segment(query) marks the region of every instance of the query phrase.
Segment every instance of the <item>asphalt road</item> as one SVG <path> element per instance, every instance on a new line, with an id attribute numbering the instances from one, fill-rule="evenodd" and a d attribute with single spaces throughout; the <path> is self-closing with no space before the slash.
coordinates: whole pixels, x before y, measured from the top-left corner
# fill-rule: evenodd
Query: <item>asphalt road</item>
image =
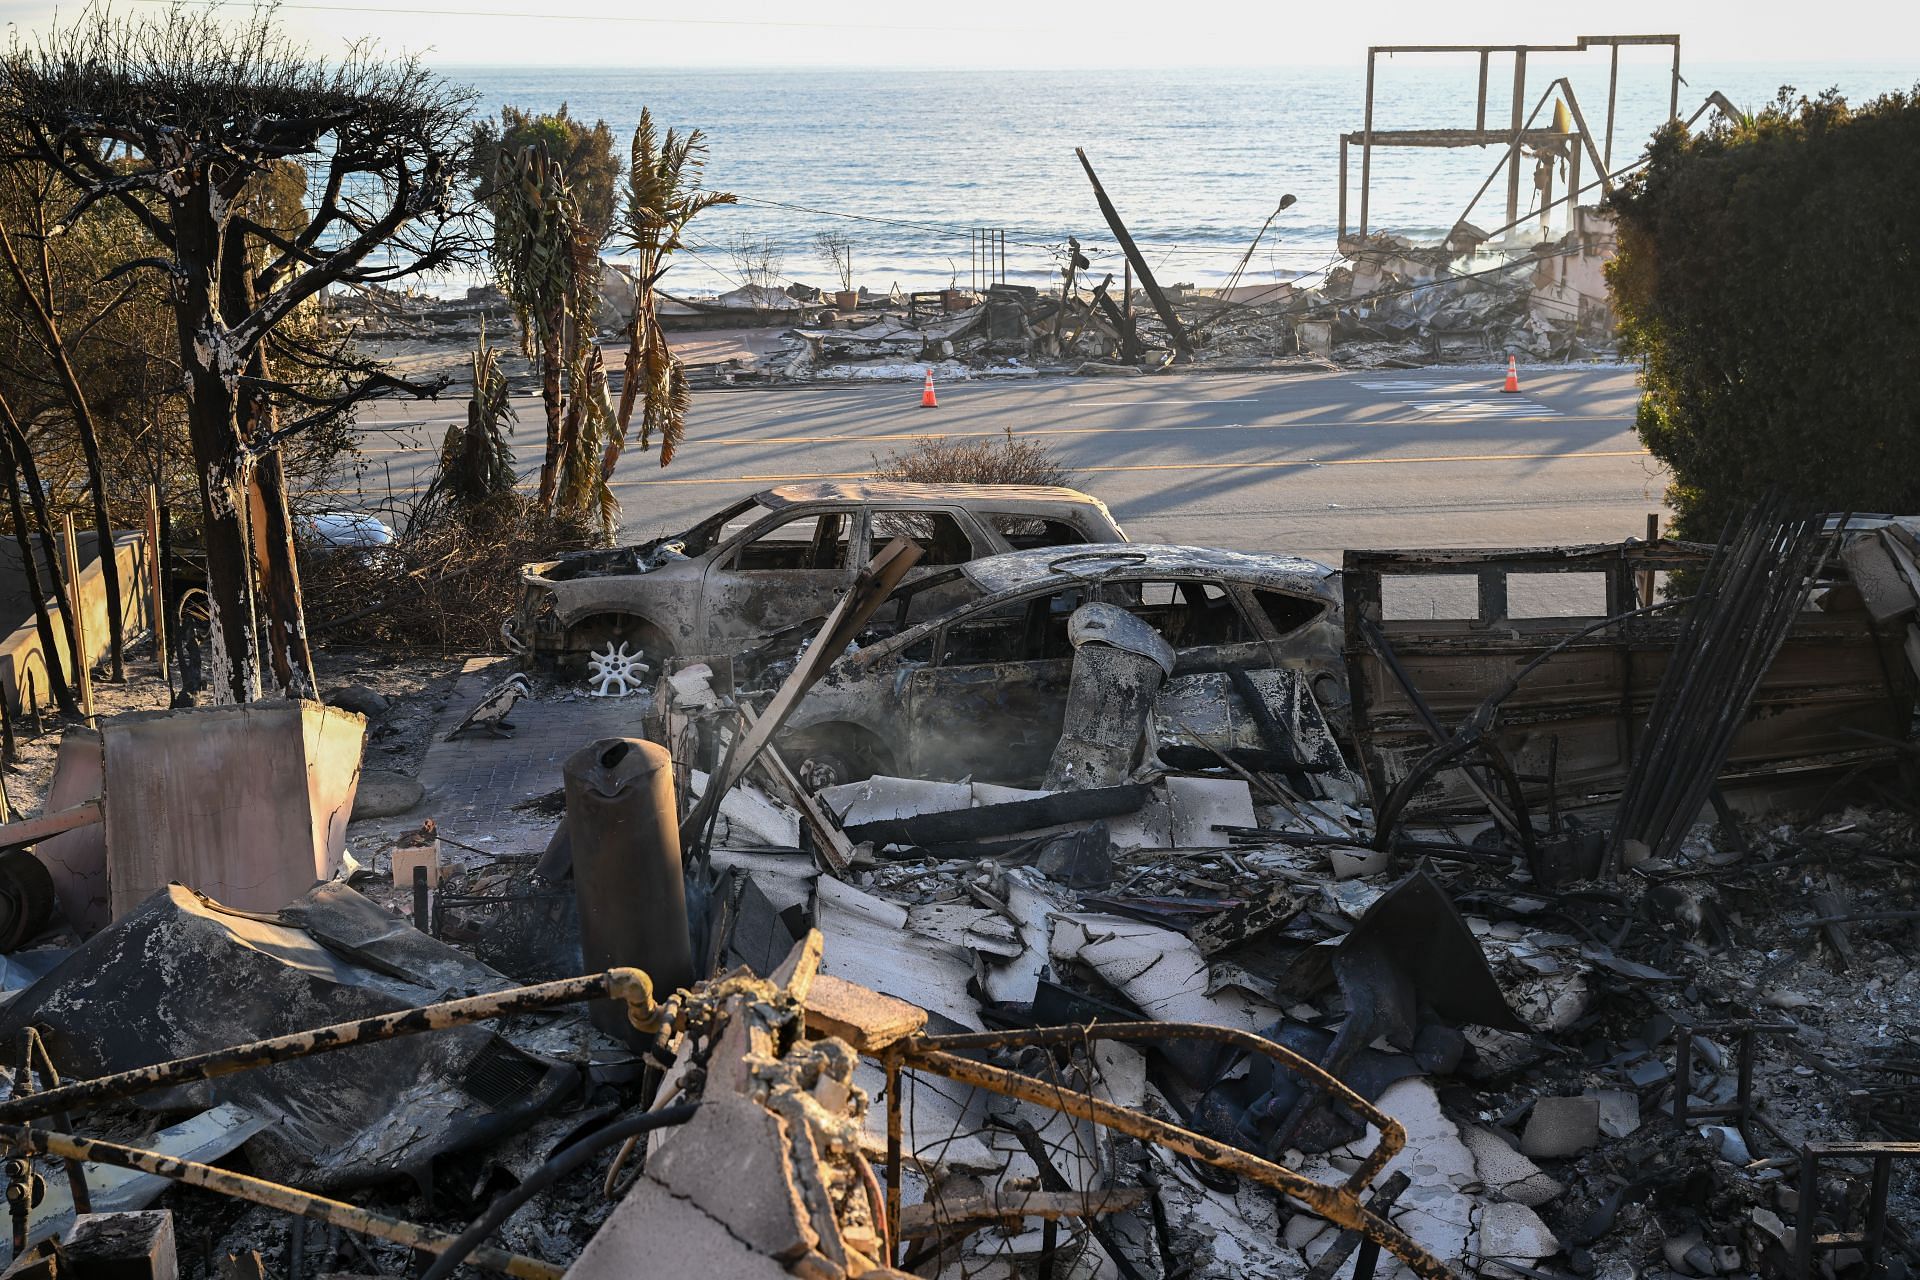
<path id="1" fill-rule="evenodd" d="M 630 450 L 614 480 L 628 541 L 678 530 L 739 495 L 785 480 L 863 477 L 876 459 L 928 436 L 992 436 L 1005 430 L 1048 443 L 1079 476 L 1078 486 L 1104 499 L 1134 540 L 1184 542 L 1301 554 L 1337 564 L 1344 548 L 1514 546 L 1618 540 L 1644 533 L 1646 513 L 1659 510 L 1666 477 L 1631 431 L 1637 392 L 1631 369 L 1599 367 L 1523 371 L 1521 394 L 1501 394 L 1499 371 L 1453 369 L 1277 375 L 1203 375 L 948 384 L 939 387 L 939 408 L 920 408 L 920 387 L 899 384 L 701 392 L 695 396 L 689 439 L 670 468 Z M 374 504 L 425 483 L 446 426 L 465 405 L 457 402 L 376 405 L 361 415 L 369 468 L 359 493 L 340 496 L 344 505 Z M 537 399 L 519 398 L 516 449 L 529 480 L 538 472 L 542 418 Z"/>

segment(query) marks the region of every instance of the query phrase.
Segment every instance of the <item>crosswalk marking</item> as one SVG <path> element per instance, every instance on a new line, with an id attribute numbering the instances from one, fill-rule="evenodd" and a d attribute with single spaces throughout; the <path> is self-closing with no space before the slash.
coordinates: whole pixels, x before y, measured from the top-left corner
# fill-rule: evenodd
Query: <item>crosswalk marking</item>
<path id="1" fill-rule="evenodd" d="M 1438 394 L 1443 393 L 1478 392 L 1488 390 L 1488 383 L 1483 380 L 1471 381 L 1437 382 L 1429 380 L 1402 380 L 1366 381 L 1359 383 L 1360 387 L 1380 392 L 1404 394 Z"/>
<path id="2" fill-rule="evenodd" d="M 1436 416 L 1451 416 L 1471 418 L 1533 417 L 1549 418 L 1562 416 L 1557 411 L 1520 396 L 1510 395 L 1498 395 L 1493 397 L 1409 402 L 1409 407 L 1420 413 Z"/>
<path id="3" fill-rule="evenodd" d="M 1498 391 L 1480 380 L 1442 382 L 1429 379 L 1389 379 L 1361 382 L 1360 386 L 1395 400 L 1427 421 L 1470 421 L 1496 419 L 1549 419 L 1563 416 L 1560 412 L 1520 395 Z"/>

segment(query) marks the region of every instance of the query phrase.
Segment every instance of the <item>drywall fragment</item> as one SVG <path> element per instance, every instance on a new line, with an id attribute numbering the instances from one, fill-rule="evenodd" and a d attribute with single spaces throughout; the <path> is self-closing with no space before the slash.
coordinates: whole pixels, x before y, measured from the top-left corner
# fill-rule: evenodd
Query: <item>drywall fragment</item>
<path id="1" fill-rule="evenodd" d="M 1251 828 L 1257 826 L 1249 785 L 1242 779 L 1222 779 L 1167 777 L 1166 787 L 1172 812 L 1172 839 L 1175 848 L 1201 848 L 1225 846 L 1228 838 L 1213 829 L 1218 826 Z"/>

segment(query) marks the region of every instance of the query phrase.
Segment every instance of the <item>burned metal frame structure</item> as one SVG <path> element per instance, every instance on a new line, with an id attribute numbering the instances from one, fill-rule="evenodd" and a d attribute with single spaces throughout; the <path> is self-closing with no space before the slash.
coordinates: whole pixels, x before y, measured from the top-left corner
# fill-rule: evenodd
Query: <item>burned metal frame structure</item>
<path id="1" fill-rule="evenodd" d="M 904 1071 L 919 1070 L 1112 1129 L 1258 1183 L 1374 1246 L 1384 1247 L 1423 1280 L 1451 1280 L 1453 1273 L 1414 1239 L 1361 1198 L 1371 1182 L 1406 1145 L 1405 1128 L 1326 1069 L 1290 1049 L 1252 1033 L 1228 1027 L 1193 1023 L 1110 1023 L 917 1037 L 889 1045 L 880 1055 L 886 1070 L 888 1107 L 887 1128 L 888 1214 L 891 1233 L 898 1238 L 903 1134 L 901 1088 Z M 1099 1040 L 1207 1040 L 1265 1056 L 1335 1096 L 1381 1134 L 1374 1148 L 1339 1185 L 1323 1183 L 1244 1150 L 1075 1089 L 977 1060 L 967 1054 L 999 1049 L 1087 1044 Z"/>
<path id="2" fill-rule="evenodd" d="M 1372 152 L 1375 147 L 1435 147 L 1502 146 L 1506 153 L 1499 166 L 1507 169 L 1506 223 L 1496 234 L 1510 230 L 1524 221 L 1519 207 L 1522 147 L 1572 142 L 1569 188 L 1574 198 L 1580 190 L 1580 155 L 1583 148 L 1599 173 L 1603 188 L 1610 188 L 1621 47 L 1671 47 L 1672 61 L 1669 77 L 1669 119 L 1678 119 L 1681 37 L 1675 33 L 1632 35 L 1580 36 L 1571 45 L 1373 45 L 1368 48 L 1363 126 L 1359 131 L 1341 135 L 1339 157 L 1338 237 L 1343 252 L 1349 251 L 1348 189 L 1349 148 L 1357 146 L 1361 152 L 1357 240 L 1367 237 L 1369 225 Z M 1397 130 L 1374 129 L 1375 89 L 1378 58 L 1384 54 L 1478 54 L 1478 86 L 1474 127 Z M 1567 79 L 1559 77 L 1544 90 L 1530 112 L 1526 111 L 1527 61 L 1529 54 L 1584 53 L 1599 48 L 1611 49 L 1606 123 L 1598 147 Z M 1511 55 L 1514 64 L 1509 126 L 1489 129 L 1487 120 L 1490 61 L 1495 54 Z M 1572 134 L 1529 126 L 1555 88 L 1563 90 L 1575 127 Z M 1553 201 L 1542 199 L 1542 217 Z"/>

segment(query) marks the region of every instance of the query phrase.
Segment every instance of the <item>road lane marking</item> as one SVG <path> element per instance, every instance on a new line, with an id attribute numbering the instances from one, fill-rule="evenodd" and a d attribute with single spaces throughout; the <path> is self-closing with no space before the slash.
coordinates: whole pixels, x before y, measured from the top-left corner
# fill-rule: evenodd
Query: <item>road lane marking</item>
<path id="1" fill-rule="evenodd" d="M 1318 421 L 1262 423 L 1177 424 L 1112 427 L 1051 427 L 1014 430 L 1015 437 L 1066 436 L 1209 431 L 1278 431 L 1316 428 L 1417 427 L 1449 420 L 1430 415 L 1414 418 L 1398 417 L 1372 421 L 1341 423 Z M 870 435 L 756 436 L 703 437 L 690 435 L 686 446 L 747 447 L 774 445 L 811 445 L 918 442 L 925 440 L 1001 438 L 1005 430 L 891 433 Z M 1620 415 L 1574 415 L 1541 410 L 1538 420 L 1570 423 L 1620 421 Z M 417 453 L 426 459 L 437 456 L 437 446 L 426 442 L 414 447 L 369 447 L 359 450 L 366 454 Z M 1526 421 L 1528 417 L 1514 413 L 1499 415 L 1503 421 Z M 539 441 L 528 439 L 527 447 L 538 449 Z"/>

